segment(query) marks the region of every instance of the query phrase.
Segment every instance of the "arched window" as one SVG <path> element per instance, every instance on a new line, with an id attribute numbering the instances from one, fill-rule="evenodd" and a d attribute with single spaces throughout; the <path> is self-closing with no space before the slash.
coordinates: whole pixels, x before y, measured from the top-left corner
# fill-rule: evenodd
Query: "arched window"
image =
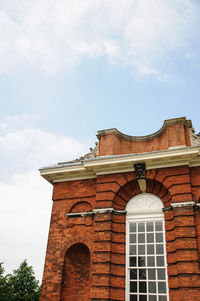
<path id="1" fill-rule="evenodd" d="M 168 293 L 168 289 L 166 255 L 165 236 L 164 217 L 162 209 L 163 205 L 162 201 L 157 197 L 148 193 L 142 193 L 131 199 L 126 206 L 127 215 L 126 224 L 126 255 L 126 301 L 165 301 L 169 300 Z"/>

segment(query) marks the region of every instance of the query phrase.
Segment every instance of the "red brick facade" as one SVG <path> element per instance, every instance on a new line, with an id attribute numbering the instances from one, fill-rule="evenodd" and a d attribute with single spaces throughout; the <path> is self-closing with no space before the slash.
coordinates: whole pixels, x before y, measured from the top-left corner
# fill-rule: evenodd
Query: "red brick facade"
<path id="1" fill-rule="evenodd" d="M 40 300 L 85 301 L 125 300 L 126 215 L 125 208 L 131 198 L 141 193 L 141 188 L 133 166 L 135 163 L 146 162 L 146 173 L 145 177 L 146 187 L 145 192 L 158 196 L 163 203 L 165 223 L 169 297 L 170 301 L 181 300 L 187 301 L 200 300 L 200 268 L 199 264 L 200 254 L 200 164 L 199 156 L 200 152 L 199 138 L 197 134 L 195 141 L 191 129 L 191 122 L 183 118 L 165 121 L 163 128 L 156 133 L 145 137 L 132 137 L 124 135 L 113 129 L 99 132 L 99 152 L 97 158 L 88 158 L 66 163 L 41 170 L 42 175 L 53 184 L 53 203 L 49 234 Z"/>

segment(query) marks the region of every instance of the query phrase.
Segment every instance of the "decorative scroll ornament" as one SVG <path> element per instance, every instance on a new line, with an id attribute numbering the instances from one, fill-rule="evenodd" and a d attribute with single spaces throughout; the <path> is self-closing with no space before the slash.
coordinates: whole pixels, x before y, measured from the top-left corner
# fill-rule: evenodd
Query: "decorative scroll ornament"
<path id="1" fill-rule="evenodd" d="M 82 159 L 80 160 L 89 159 L 97 158 L 98 156 L 98 144 L 100 143 L 96 142 L 95 141 L 95 146 L 94 148 L 90 148 L 90 152 L 84 155 L 83 157 L 79 158 L 79 160 Z"/>
<path id="2" fill-rule="evenodd" d="M 136 175 L 136 179 L 145 179 L 146 175 L 146 167 L 145 163 L 136 163 L 138 164 L 134 164 L 134 167 Z"/>
<path id="3" fill-rule="evenodd" d="M 97 142 L 95 142 L 95 146 L 94 148 L 90 148 L 90 152 L 79 158 L 71 161 L 58 163 L 59 165 L 73 163 L 84 161 L 86 159 L 90 159 L 97 158 L 98 156 L 98 149 L 99 143 Z"/>
<path id="4" fill-rule="evenodd" d="M 134 164 L 135 174 L 136 172 L 136 178 L 138 181 L 138 182 L 141 192 L 146 192 L 146 164 L 144 163 L 136 163 L 138 164 Z"/>
<path id="5" fill-rule="evenodd" d="M 195 134 L 195 132 L 194 128 L 191 128 L 190 131 L 191 142 L 191 146 L 200 146 L 200 132 L 199 134 Z"/>

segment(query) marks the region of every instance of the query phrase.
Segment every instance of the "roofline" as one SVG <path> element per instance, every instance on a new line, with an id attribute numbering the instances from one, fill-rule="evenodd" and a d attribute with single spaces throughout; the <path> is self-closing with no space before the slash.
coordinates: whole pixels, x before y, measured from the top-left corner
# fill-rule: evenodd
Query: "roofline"
<path id="1" fill-rule="evenodd" d="M 77 180 L 84 179 L 95 178 L 99 175 L 132 171 L 134 171 L 134 164 L 142 162 L 146 163 L 146 168 L 149 169 L 169 167 L 176 166 L 187 165 L 192 167 L 195 166 L 200 166 L 200 145 L 195 147 L 175 147 L 170 149 L 136 154 L 130 154 L 110 156 L 104 156 L 91 159 L 86 159 L 82 161 L 75 163 L 67 163 L 42 168 L 40 170 L 40 174 L 48 181 L 53 184 L 57 182 Z"/>
<path id="2" fill-rule="evenodd" d="M 116 128 L 112 128 L 103 130 L 99 130 L 97 135 L 96 135 L 99 140 L 101 136 L 110 135 L 114 135 L 124 140 L 131 141 L 146 141 L 151 140 L 160 136 L 164 133 L 169 125 L 176 124 L 182 124 L 186 125 L 190 128 L 192 128 L 192 124 L 191 120 L 187 120 L 186 117 L 179 117 L 181 118 L 176 118 L 165 120 L 162 126 L 159 130 L 154 133 L 148 135 L 142 136 L 132 136 L 125 134 L 121 132 Z"/>

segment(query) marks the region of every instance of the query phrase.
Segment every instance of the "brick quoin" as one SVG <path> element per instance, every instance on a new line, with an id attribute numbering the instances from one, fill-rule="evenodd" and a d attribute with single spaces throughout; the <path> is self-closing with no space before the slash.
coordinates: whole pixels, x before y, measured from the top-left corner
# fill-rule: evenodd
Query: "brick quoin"
<path id="1" fill-rule="evenodd" d="M 80 159 L 69 162 L 62 162 L 55 166 L 40 169 L 41 175 L 53 185 L 53 202 L 40 299 L 40 301 L 104 301 L 108 300 L 127 301 L 125 292 L 126 286 L 126 206 L 133 197 L 145 193 L 156 196 L 162 201 L 164 213 L 169 300 L 174 301 L 187 301 L 200 300 L 200 156 L 200 136 L 194 133 L 191 121 L 183 117 L 164 121 L 162 128 L 156 133 L 141 137 L 129 136 L 113 129 L 99 131 L 97 136 L 99 141 L 95 148 L 89 153 Z M 142 162 L 144 173 L 140 180 L 136 169 Z"/>

